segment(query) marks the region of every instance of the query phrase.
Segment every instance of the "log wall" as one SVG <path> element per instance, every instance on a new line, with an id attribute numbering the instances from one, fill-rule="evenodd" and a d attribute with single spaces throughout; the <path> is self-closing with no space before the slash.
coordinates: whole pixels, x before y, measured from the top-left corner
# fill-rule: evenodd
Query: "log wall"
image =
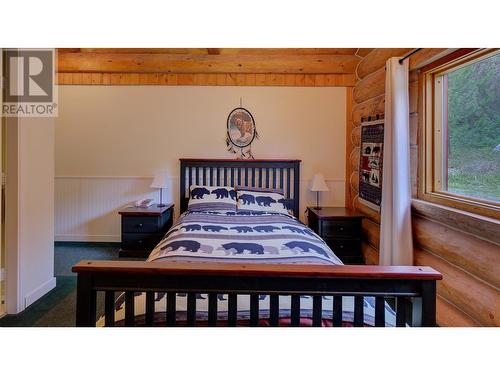
<path id="1" fill-rule="evenodd" d="M 458 220 L 454 220 L 454 215 L 422 201 L 415 201 L 412 221 L 415 253 L 415 264 L 432 266 L 443 274 L 443 280 L 438 282 L 437 321 L 440 326 L 499 326 L 500 300 L 500 245 L 492 229 L 492 223 L 477 221 L 472 225 L 465 225 Z M 348 147 L 347 180 L 349 184 L 349 196 L 351 205 L 365 215 L 363 222 L 363 253 L 367 264 L 377 264 L 380 240 L 380 214 L 361 204 L 358 199 L 358 180 L 360 133 L 360 125 L 362 117 L 384 113 L 385 97 L 385 61 L 390 57 L 403 55 L 413 49 L 368 49 L 356 54 L 362 58 L 357 68 L 358 81 L 353 89 L 352 115 L 350 132 L 347 136 Z M 416 199 L 417 187 L 419 116 L 418 105 L 418 68 L 451 51 L 443 49 L 424 49 L 410 57 L 410 145 L 412 194 Z"/>

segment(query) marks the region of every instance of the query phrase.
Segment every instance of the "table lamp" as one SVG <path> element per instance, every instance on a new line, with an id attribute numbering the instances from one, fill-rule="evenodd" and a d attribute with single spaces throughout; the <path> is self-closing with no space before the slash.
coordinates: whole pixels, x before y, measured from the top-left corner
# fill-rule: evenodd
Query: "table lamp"
<path id="1" fill-rule="evenodd" d="M 162 199 L 162 192 L 163 188 L 167 188 L 168 187 L 166 174 L 162 173 L 157 173 L 154 178 L 152 184 L 149 186 L 152 188 L 158 188 L 160 191 L 160 204 L 156 205 L 159 207 L 165 207 L 165 204 L 163 204 Z"/>
<path id="2" fill-rule="evenodd" d="M 312 183 L 310 189 L 310 191 L 316 192 L 316 205 L 315 209 L 320 210 L 321 210 L 321 208 L 319 204 L 319 196 L 320 192 L 325 191 L 329 191 L 329 189 L 326 183 L 322 174 L 318 173 L 313 176 Z"/>

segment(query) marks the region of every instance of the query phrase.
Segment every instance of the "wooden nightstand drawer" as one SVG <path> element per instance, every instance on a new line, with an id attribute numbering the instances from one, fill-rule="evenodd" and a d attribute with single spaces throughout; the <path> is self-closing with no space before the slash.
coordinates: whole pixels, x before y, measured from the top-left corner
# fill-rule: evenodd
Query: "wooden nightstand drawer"
<path id="1" fill-rule="evenodd" d="M 361 240 L 353 239 L 347 239 L 343 240 L 339 239 L 331 240 L 333 239 L 326 239 L 325 241 L 330 248 L 339 256 L 344 255 L 354 255 L 356 256 L 361 255 Z"/>
<path id="2" fill-rule="evenodd" d="M 119 254 L 120 257 L 147 257 L 154 248 L 161 240 L 172 225 L 173 217 L 173 203 L 160 207 L 156 205 L 146 208 L 129 207 L 122 210 L 118 213 L 122 216 L 122 248 Z"/>
<path id="3" fill-rule="evenodd" d="M 357 212 L 343 207 L 324 207 L 320 209 L 308 207 L 308 221 L 309 227 L 319 234 L 336 255 L 346 264 L 363 264 L 363 260 L 361 248 L 362 246 L 362 230 L 361 226 L 363 216 Z"/>
<path id="4" fill-rule="evenodd" d="M 161 235 L 142 234 L 126 233 L 122 233 L 122 250 L 146 250 L 150 251 L 161 241 L 162 237 Z"/>
<path id="5" fill-rule="evenodd" d="M 160 229 L 161 225 L 161 216 L 153 217 L 146 217 L 122 216 L 122 228 L 123 232 L 132 233 L 152 233 L 156 232 Z"/>
<path id="6" fill-rule="evenodd" d="M 330 237 L 347 236 L 351 236 L 356 235 L 359 231 L 359 225 L 358 221 L 352 220 L 322 220 L 322 235 L 326 238 Z"/>

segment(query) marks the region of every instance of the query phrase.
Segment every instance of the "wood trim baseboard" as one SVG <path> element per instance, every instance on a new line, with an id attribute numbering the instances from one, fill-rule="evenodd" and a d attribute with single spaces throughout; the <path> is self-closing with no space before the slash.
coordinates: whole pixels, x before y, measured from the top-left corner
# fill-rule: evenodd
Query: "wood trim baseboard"
<path id="1" fill-rule="evenodd" d="M 40 298 L 50 291 L 56 287 L 56 279 L 57 278 L 53 277 L 48 280 L 36 288 L 25 295 L 24 300 L 24 305 L 23 309 L 25 309 L 35 302 Z"/>

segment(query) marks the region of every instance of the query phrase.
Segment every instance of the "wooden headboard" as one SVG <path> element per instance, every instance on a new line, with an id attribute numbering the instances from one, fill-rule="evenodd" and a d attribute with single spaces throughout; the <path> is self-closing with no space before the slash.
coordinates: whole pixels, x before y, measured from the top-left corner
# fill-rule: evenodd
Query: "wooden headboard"
<path id="1" fill-rule="evenodd" d="M 260 187 L 282 189 L 289 204 L 293 210 L 294 216 L 299 217 L 300 177 L 300 160 L 276 159 L 259 160 L 219 159 L 180 159 L 180 213 L 186 211 L 189 199 L 189 186 L 193 184 L 202 185 L 210 185 Z"/>

